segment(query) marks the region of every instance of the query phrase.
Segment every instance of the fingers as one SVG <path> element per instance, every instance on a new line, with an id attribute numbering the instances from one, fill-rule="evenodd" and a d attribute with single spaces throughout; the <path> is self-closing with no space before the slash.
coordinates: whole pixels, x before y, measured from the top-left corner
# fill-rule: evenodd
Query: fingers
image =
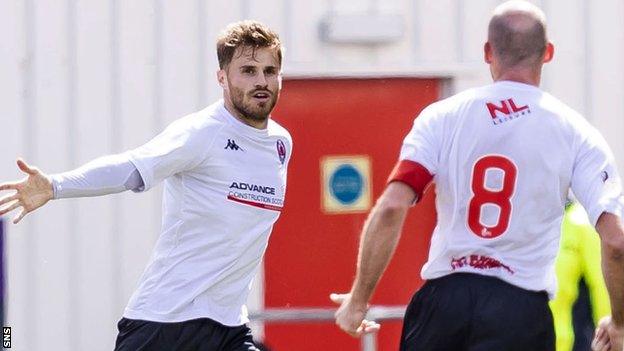
<path id="1" fill-rule="evenodd" d="M 33 175 L 37 173 L 38 171 L 36 167 L 32 167 L 27 164 L 24 160 L 20 158 L 20 159 L 17 160 L 17 164 L 20 170 L 30 175 Z"/>
<path id="2" fill-rule="evenodd" d="M 24 209 L 22 209 L 22 210 L 13 220 L 13 224 L 16 224 L 20 222 L 28 212 Z"/>
<path id="3" fill-rule="evenodd" d="M 346 329 L 342 329 L 350 335 L 354 337 L 360 337 L 364 335 L 365 334 L 375 333 L 379 331 L 381 326 L 377 323 L 373 321 L 363 320 L 360 325 L 360 326 L 355 329 L 348 330 Z"/>
<path id="4" fill-rule="evenodd" d="M 6 183 L 0 184 L 0 191 L 5 190 L 17 190 L 17 186 L 20 184 L 16 182 L 12 182 L 10 183 Z"/>
<path id="5" fill-rule="evenodd" d="M 348 298 L 350 294 L 341 294 L 334 293 L 330 294 L 330 300 L 337 304 L 341 304 Z"/>
<path id="6" fill-rule="evenodd" d="M 600 327 L 596 329 L 596 335 L 592 341 L 591 346 L 592 351 L 609 351 L 610 349 L 610 340 L 608 335 L 604 329 Z"/>
<path id="7" fill-rule="evenodd" d="M 377 323 L 373 321 L 363 320 L 361 325 L 358 329 L 358 331 L 362 331 L 360 332 L 364 334 L 374 333 L 379 331 L 381 326 Z"/>
<path id="8" fill-rule="evenodd" d="M 21 206 L 20 202 L 19 201 L 15 201 L 9 206 L 3 209 L 0 209 L 0 216 L 12 211 L 17 208 Z"/>
<path id="9" fill-rule="evenodd" d="M 606 342 L 594 344 L 594 342 L 592 342 L 592 345 L 591 350 L 594 351 L 611 351 L 611 346 L 608 340 Z"/>
<path id="10" fill-rule="evenodd" d="M 10 196 L 6 196 L 2 198 L 0 198 L 0 207 L 4 205 L 5 204 L 18 199 L 19 197 L 18 193 Z"/>
<path id="11" fill-rule="evenodd" d="M 342 294 L 333 293 L 328 297 L 335 303 L 341 305 L 335 313 L 336 321 L 336 325 L 346 333 L 354 337 L 359 337 L 365 334 L 377 332 L 381 327 L 378 323 L 364 319 L 366 314 L 367 308 L 365 307 L 357 306 L 352 304 L 350 293 Z"/>
<path id="12" fill-rule="evenodd" d="M 602 339 L 606 337 L 608 337 L 606 330 L 602 327 L 600 325 L 597 329 L 596 327 L 594 339 Z"/>

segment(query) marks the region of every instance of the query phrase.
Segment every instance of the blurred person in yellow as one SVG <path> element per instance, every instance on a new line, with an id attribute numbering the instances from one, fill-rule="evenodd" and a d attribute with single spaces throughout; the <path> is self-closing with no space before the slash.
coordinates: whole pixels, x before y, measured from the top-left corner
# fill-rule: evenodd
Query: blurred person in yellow
<path id="1" fill-rule="evenodd" d="M 556 271 L 558 283 L 556 298 L 550 302 L 555 326 L 557 351 L 572 351 L 575 341 L 575 331 L 573 323 L 573 307 L 579 296 L 579 285 L 582 279 L 584 280 L 589 292 L 589 301 L 591 308 L 593 323 L 597 326 L 600 319 L 611 314 L 608 293 L 601 270 L 601 262 L 600 239 L 590 222 L 586 212 L 578 203 L 572 202 L 567 206 L 562 226 L 560 249 L 556 261 Z"/>

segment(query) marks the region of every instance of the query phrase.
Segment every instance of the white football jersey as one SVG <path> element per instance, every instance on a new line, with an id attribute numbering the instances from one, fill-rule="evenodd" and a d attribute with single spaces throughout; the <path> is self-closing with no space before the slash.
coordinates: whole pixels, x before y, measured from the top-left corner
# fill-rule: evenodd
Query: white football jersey
<path id="1" fill-rule="evenodd" d="M 564 205 L 570 187 L 587 212 L 593 225 L 604 211 L 621 216 L 621 185 L 612 154 L 602 136 L 579 114 L 552 96 L 533 86 L 509 81 L 501 81 L 484 87 L 469 90 L 431 105 L 421 112 L 404 141 L 399 161 L 423 166 L 434 178 L 436 189 L 436 205 L 438 221 L 432 237 L 428 261 L 422 269 L 422 279 L 431 279 L 457 272 L 470 272 L 497 277 L 514 285 L 533 291 L 547 291 L 552 297 L 556 288 L 554 264 L 558 249 Z"/>
<path id="2" fill-rule="evenodd" d="M 175 121 L 166 130 L 146 144 L 130 152 L 130 159 L 140 173 L 147 189 L 164 179 L 162 230 L 149 263 L 124 313 L 127 318 L 164 322 L 176 322 L 205 317 L 230 326 L 240 325 L 247 322 L 245 305 L 251 286 L 266 248 L 270 232 L 282 209 L 286 186 L 287 165 L 292 152 L 292 142 L 289 132 L 270 119 L 267 129 L 259 130 L 242 123 L 231 115 L 220 101 L 201 111 Z"/>

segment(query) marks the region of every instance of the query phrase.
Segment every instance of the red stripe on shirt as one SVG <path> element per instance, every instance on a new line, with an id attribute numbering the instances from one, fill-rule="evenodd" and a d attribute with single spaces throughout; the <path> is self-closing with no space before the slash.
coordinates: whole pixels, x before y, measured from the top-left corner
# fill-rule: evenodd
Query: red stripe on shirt
<path id="1" fill-rule="evenodd" d="M 420 163 L 408 160 L 400 160 L 395 166 L 388 179 L 388 183 L 396 181 L 399 181 L 409 186 L 413 189 L 417 196 L 416 201 L 419 201 L 427 187 L 433 178 L 433 175 L 423 166 Z"/>
<path id="2" fill-rule="evenodd" d="M 233 201 L 252 206 L 260 208 L 265 209 L 276 211 L 281 211 L 283 207 L 261 203 L 246 200 L 240 199 L 231 195 L 228 195 L 228 199 Z"/>

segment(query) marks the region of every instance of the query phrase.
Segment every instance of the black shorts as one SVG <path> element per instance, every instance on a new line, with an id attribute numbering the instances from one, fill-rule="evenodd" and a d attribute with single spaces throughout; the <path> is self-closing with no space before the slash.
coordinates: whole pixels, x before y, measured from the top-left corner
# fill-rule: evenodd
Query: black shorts
<path id="1" fill-rule="evenodd" d="M 253 342 L 251 331 L 246 325 L 233 327 L 225 326 L 211 319 L 203 318 L 174 323 L 166 323 L 122 318 L 118 324 L 119 333 L 116 342 L 115 351 L 206 351 L 258 351 Z"/>
<path id="2" fill-rule="evenodd" d="M 555 351 L 555 336 L 552 316 L 548 303 L 548 295 L 544 292 L 535 292 L 522 289 L 496 278 L 476 274 L 456 273 L 444 277 L 427 281 L 424 285 L 413 297 L 406 311 L 401 340 L 400 351 L 446 351 Z"/>

